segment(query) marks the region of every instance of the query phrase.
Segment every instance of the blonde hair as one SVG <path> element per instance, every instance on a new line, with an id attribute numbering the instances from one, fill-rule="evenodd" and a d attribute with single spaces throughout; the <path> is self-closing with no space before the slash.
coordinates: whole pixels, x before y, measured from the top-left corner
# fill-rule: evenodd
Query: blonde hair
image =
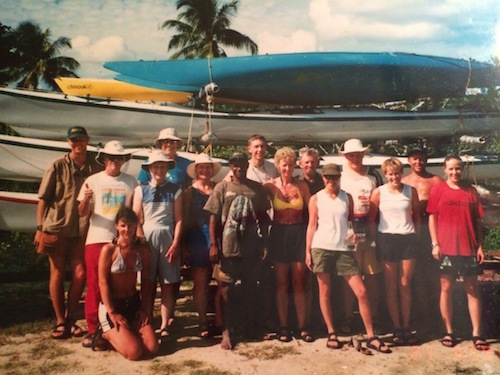
<path id="1" fill-rule="evenodd" d="M 391 167 L 402 172 L 403 170 L 403 164 L 399 159 L 392 157 L 383 162 L 381 166 L 382 173 L 385 174 L 390 167 Z"/>
<path id="2" fill-rule="evenodd" d="M 290 159 L 292 162 L 292 164 L 295 164 L 297 159 L 295 151 L 292 148 L 288 147 L 283 147 L 276 151 L 274 158 L 274 162 L 276 167 L 279 167 L 280 161 L 284 159 Z"/>

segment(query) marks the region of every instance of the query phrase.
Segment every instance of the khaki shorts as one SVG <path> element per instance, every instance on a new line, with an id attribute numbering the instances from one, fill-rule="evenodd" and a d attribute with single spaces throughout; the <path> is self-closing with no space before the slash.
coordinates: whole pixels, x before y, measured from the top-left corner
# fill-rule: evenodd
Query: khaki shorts
<path id="1" fill-rule="evenodd" d="M 359 275 L 360 272 L 355 258 L 352 251 L 336 251 L 314 248 L 311 251 L 312 262 L 313 266 L 312 269 L 314 273 L 330 273 L 339 276 L 346 276 Z"/>
<path id="2" fill-rule="evenodd" d="M 37 249 L 37 253 L 49 256 L 55 256 L 66 257 L 69 253 L 72 259 L 78 259 L 84 262 L 85 239 L 81 237 L 60 237 L 56 234 L 52 234 L 47 232 L 41 232 Z"/>
<path id="3" fill-rule="evenodd" d="M 382 272 L 381 263 L 377 259 L 376 252 L 376 248 L 371 246 L 368 242 L 366 242 L 357 245 L 357 249 L 354 253 L 357 263 L 362 275 L 374 275 Z"/>

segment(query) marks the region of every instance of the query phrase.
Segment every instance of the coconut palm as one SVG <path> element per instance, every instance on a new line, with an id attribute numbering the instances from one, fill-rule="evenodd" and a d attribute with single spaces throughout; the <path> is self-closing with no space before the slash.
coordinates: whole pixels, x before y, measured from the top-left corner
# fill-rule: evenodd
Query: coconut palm
<path id="1" fill-rule="evenodd" d="M 19 65 L 13 69 L 13 80 L 21 79 L 17 83 L 17 87 L 31 88 L 36 89 L 41 81 L 54 90 L 59 90 L 54 80 L 57 76 L 78 77 L 73 71 L 81 65 L 76 60 L 70 57 L 59 56 L 60 51 L 67 48 L 71 48 L 71 43 L 69 38 L 65 37 L 60 37 L 51 43 L 51 33 L 49 29 L 42 31 L 38 25 L 29 21 L 19 23 L 19 26 L 13 30 L 16 46 L 14 53 L 18 56 Z"/>
<path id="2" fill-rule="evenodd" d="M 177 0 L 177 10 L 183 9 L 176 20 L 167 20 L 162 24 L 162 28 L 174 29 L 178 33 L 171 38 L 167 50 L 178 49 L 171 57 L 171 59 L 186 58 L 221 57 L 225 57 L 227 53 L 220 47 L 222 45 L 239 49 L 243 48 L 247 50 L 252 54 L 258 54 L 258 49 L 257 44 L 248 37 L 235 30 L 231 29 L 231 18 L 236 15 L 239 1 L 235 0 L 221 5 L 218 0 Z"/>

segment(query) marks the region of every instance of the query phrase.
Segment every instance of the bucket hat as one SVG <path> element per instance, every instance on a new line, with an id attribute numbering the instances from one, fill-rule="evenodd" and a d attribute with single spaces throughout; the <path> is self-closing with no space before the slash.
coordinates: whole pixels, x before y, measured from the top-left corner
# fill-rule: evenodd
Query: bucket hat
<path id="1" fill-rule="evenodd" d="M 176 130 L 173 128 L 166 128 L 162 130 L 161 130 L 158 136 L 155 140 L 154 144 L 156 148 L 161 148 L 161 146 L 160 141 L 168 139 L 176 141 L 179 141 L 181 145 L 182 143 L 182 139 L 178 137 Z"/>
<path id="2" fill-rule="evenodd" d="M 99 164 L 104 165 L 104 156 L 107 155 L 120 156 L 124 156 L 126 161 L 130 160 L 131 156 L 130 152 L 125 150 L 121 142 L 117 140 L 114 140 L 107 142 L 103 149 L 99 150 L 97 157 L 96 155 L 96 160 Z"/>
<path id="3" fill-rule="evenodd" d="M 153 150 L 150 156 L 147 161 L 143 162 L 141 166 L 144 170 L 149 172 L 149 168 L 153 163 L 158 162 L 162 162 L 167 163 L 167 167 L 169 170 L 175 168 L 176 162 L 175 164 L 175 160 L 168 158 L 168 156 L 163 152 L 159 150 Z"/>
<path id="4" fill-rule="evenodd" d="M 221 163 L 212 160 L 210 156 L 209 155 L 205 153 L 200 153 L 202 154 L 197 155 L 195 162 L 188 165 L 187 169 L 186 171 L 190 178 L 195 179 L 196 179 L 196 165 L 201 164 L 212 164 L 213 166 L 212 176 L 210 177 L 213 177 L 220 171 L 221 167 Z"/>

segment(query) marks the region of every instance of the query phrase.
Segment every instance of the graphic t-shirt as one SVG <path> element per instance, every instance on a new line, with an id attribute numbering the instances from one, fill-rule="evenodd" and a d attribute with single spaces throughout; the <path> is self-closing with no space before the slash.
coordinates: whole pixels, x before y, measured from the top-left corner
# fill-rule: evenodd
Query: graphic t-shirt
<path id="1" fill-rule="evenodd" d="M 116 177 L 110 176 L 104 171 L 88 177 L 78 195 L 78 201 L 82 201 L 84 197 L 84 192 L 87 186 L 93 191 L 93 195 L 91 203 L 93 207 L 91 211 L 90 224 L 85 244 L 103 243 L 112 241 L 116 234 L 115 219 L 118 212 L 123 205 L 130 207 L 134 190 L 138 183 L 136 179 L 128 174 L 122 173 Z"/>

